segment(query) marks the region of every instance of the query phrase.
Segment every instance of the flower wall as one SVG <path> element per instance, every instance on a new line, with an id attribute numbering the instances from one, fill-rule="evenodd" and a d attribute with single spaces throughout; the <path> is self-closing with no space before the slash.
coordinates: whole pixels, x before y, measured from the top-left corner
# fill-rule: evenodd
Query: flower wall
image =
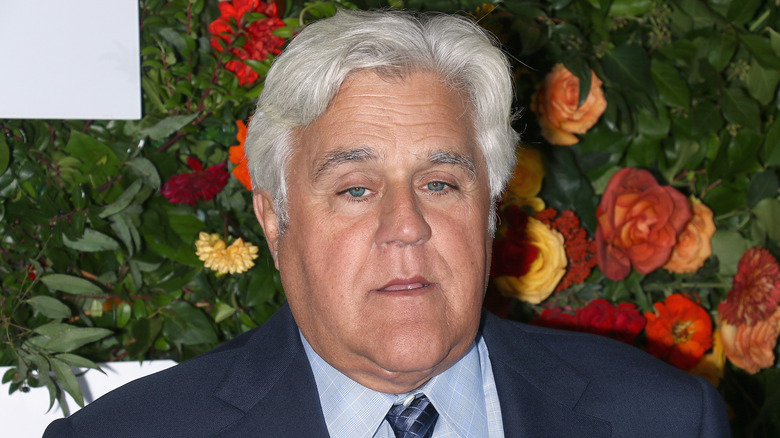
<path id="1" fill-rule="evenodd" d="M 11 392 L 48 389 L 53 404 L 67 392 L 83 400 L 71 366 L 93 368 L 101 361 L 170 358 L 185 360 L 262 323 L 285 301 L 280 281 L 253 213 L 243 146 L 248 119 L 268 68 L 295 32 L 309 21 L 334 14 L 337 8 L 389 6 L 470 14 L 497 37 L 512 60 L 519 112 L 516 129 L 523 134 L 518 166 L 501 203 L 486 308 L 502 316 L 541 325 L 608 336 L 640 348 L 681 369 L 710 379 L 728 403 L 736 436 L 772 436 L 780 433 L 780 371 L 778 367 L 780 320 L 780 208 L 778 174 L 780 163 L 780 33 L 780 6 L 773 0 L 730 1 L 580 0 L 482 2 L 433 0 L 343 2 L 140 0 L 144 118 L 139 121 L 0 120 L 0 275 L 2 279 L 0 364 L 14 366 L 2 379 Z"/>

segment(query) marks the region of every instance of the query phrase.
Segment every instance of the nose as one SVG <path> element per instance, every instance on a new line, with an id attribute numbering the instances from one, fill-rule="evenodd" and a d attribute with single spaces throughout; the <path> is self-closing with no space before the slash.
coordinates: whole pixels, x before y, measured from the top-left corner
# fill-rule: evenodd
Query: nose
<path id="1" fill-rule="evenodd" d="M 420 202 L 412 187 L 394 187 L 386 192 L 381 200 L 381 206 L 379 214 L 379 225 L 376 235 L 376 243 L 381 246 L 393 245 L 397 246 L 418 245 L 423 243 L 431 238 L 431 229 L 424 215 Z"/>

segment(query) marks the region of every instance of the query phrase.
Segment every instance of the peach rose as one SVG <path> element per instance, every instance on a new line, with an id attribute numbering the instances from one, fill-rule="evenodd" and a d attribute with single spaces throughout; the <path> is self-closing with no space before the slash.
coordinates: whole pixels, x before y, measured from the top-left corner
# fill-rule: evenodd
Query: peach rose
<path id="1" fill-rule="evenodd" d="M 529 243 L 538 249 L 538 255 L 531 264 L 527 273 L 519 277 L 509 276 L 496 277 L 494 282 L 503 295 L 513 297 L 532 304 L 537 304 L 546 299 L 554 290 L 566 271 L 567 261 L 564 245 L 564 239 L 561 234 L 535 218 L 529 217 L 526 230 Z"/>
<path id="2" fill-rule="evenodd" d="M 677 190 L 668 186 L 660 186 L 652 175 L 647 171 L 633 168 L 624 168 L 617 172 L 610 180 L 596 212 L 598 227 L 596 231 L 596 242 L 599 267 L 606 277 L 618 281 L 624 279 L 630 272 L 632 265 L 639 273 L 646 274 L 664 265 L 669 258 L 673 248 L 677 242 L 678 235 L 691 218 L 691 206 L 687 199 Z"/>
<path id="3" fill-rule="evenodd" d="M 726 357 L 736 366 L 751 374 L 755 374 L 762 369 L 772 366 L 775 360 L 774 351 L 780 332 L 780 307 L 770 318 L 760 321 L 753 325 L 734 325 L 723 322 L 719 330 Z"/>
<path id="4" fill-rule="evenodd" d="M 591 69 L 591 85 L 589 93 L 583 105 L 578 107 L 579 99 L 579 79 L 560 63 L 553 68 L 532 98 L 531 107 L 538 119 L 544 138 L 551 144 L 568 146 L 576 144 L 580 141 L 574 134 L 584 134 L 596 123 L 605 110 L 607 105 L 602 89 L 602 82 Z"/>
<path id="5" fill-rule="evenodd" d="M 540 198 L 536 196 L 541 189 L 545 171 L 539 151 L 535 149 L 521 147 L 517 149 L 516 155 L 517 159 L 517 164 L 512 177 L 509 183 L 503 200 L 507 203 L 520 206 L 530 206 L 534 211 L 538 212 L 545 209 L 544 201 Z"/>
<path id="6" fill-rule="evenodd" d="M 691 197 L 692 217 L 678 237 L 669 259 L 662 268 L 675 273 L 692 273 L 698 270 L 712 253 L 711 240 L 716 230 L 713 220 L 713 212 L 698 199 Z"/>

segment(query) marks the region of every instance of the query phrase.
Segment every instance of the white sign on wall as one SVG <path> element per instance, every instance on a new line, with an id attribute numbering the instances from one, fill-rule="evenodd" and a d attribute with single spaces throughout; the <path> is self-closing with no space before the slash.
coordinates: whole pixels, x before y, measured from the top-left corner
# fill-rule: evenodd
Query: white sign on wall
<path id="1" fill-rule="evenodd" d="M 33 1 L 0 0 L 0 118 L 47 119 L 141 119 L 140 57 L 138 0 L 37 0 Z"/>

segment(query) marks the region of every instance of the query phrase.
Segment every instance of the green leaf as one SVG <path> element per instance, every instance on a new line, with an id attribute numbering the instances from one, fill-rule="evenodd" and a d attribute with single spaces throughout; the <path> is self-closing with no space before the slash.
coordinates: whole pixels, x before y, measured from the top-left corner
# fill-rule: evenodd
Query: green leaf
<path id="1" fill-rule="evenodd" d="M 91 327 L 87 328 L 74 326 L 57 322 L 52 322 L 34 329 L 35 332 L 47 338 L 44 348 L 50 350 L 63 353 L 70 352 L 86 344 L 96 341 L 113 334 L 111 330 L 100 328 Z"/>
<path id="2" fill-rule="evenodd" d="M 737 231 L 729 230 L 717 230 L 713 236 L 712 241 L 713 255 L 717 257 L 719 262 L 719 273 L 722 275 L 733 276 L 736 272 L 737 265 L 743 253 L 749 248 L 749 244 Z"/>
<path id="3" fill-rule="evenodd" d="M 764 198 L 756 204 L 752 211 L 756 216 L 758 222 L 767 233 L 770 239 L 776 241 L 780 241 L 780 201 L 773 198 Z"/>
<path id="4" fill-rule="evenodd" d="M 121 302 L 116 309 L 116 315 L 117 327 L 122 328 L 126 326 L 130 319 L 132 315 L 132 308 L 130 304 L 126 302 Z"/>
<path id="5" fill-rule="evenodd" d="M 80 295 L 103 296 L 104 294 L 102 289 L 91 282 L 85 279 L 78 277 L 62 274 L 50 274 L 41 277 L 41 282 L 51 289 L 75 295 Z"/>
<path id="6" fill-rule="evenodd" d="M 196 113 L 194 114 L 180 115 L 168 117 L 161 120 L 152 126 L 141 130 L 139 134 L 149 136 L 152 140 L 157 140 L 166 138 L 173 134 L 194 120 L 199 115 Z"/>
<path id="7" fill-rule="evenodd" d="M 56 319 L 69 318 L 71 315 L 71 311 L 69 307 L 55 298 L 43 295 L 39 295 L 28 299 L 27 302 L 38 312 L 49 318 Z"/>
<path id="8" fill-rule="evenodd" d="M 772 125 L 768 130 L 764 140 L 764 147 L 765 151 L 764 158 L 767 166 L 780 166 L 780 120 L 775 120 Z"/>
<path id="9" fill-rule="evenodd" d="M 774 198 L 778 193 L 778 179 L 773 170 L 765 170 L 754 175 L 749 184 L 746 197 L 746 202 L 749 208 L 752 208 L 758 204 L 758 202 L 766 198 Z"/>
<path id="10" fill-rule="evenodd" d="M 721 100 L 724 116 L 730 123 L 749 128 L 755 131 L 760 131 L 761 126 L 760 109 L 757 102 L 744 94 L 742 90 L 735 88 L 723 89 L 723 97 Z"/>
<path id="11" fill-rule="evenodd" d="M 93 187 L 97 187 L 107 182 L 109 177 L 115 177 L 119 172 L 121 166 L 121 162 L 111 148 L 92 137 L 78 131 L 72 130 L 67 144 L 65 148 L 66 152 L 72 157 L 77 157 L 79 161 L 77 167 L 81 174 L 76 178 L 78 182 L 85 183 L 90 183 Z"/>
<path id="12" fill-rule="evenodd" d="M 643 14 L 650 10 L 652 6 L 652 2 L 649 0 L 613 0 L 609 9 L 609 13 L 614 16 L 638 16 Z M 594 0 L 590 0 L 591 4 L 594 4 Z"/>
<path id="13" fill-rule="evenodd" d="M 134 226 L 131 221 L 123 214 L 118 214 L 111 217 L 111 227 L 124 244 L 131 258 L 134 254 L 136 246 L 133 239 L 133 235 L 130 228 Z"/>
<path id="14" fill-rule="evenodd" d="M 99 366 L 95 363 L 90 360 L 80 356 L 69 353 L 63 353 L 55 355 L 56 358 L 69 365 L 75 367 L 84 368 L 88 368 L 100 370 Z"/>
<path id="15" fill-rule="evenodd" d="M 217 342 L 217 337 L 214 329 L 209 319 L 204 312 L 194 307 L 189 303 L 180 301 L 172 303 L 169 307 L 174 317 L 166 319 L 163 329 L 163 332 L 166 337 L 175 344 L 183 345 L 212 344 Z"/>
<path id="16" fill-rule="evenodd" d="M 628 90 L 647 90 L 653 83 L 650 71 L 650 63 L 646 51 L 641 47 L 629 44 L 624 44 L 613 49 L 607 52 L 603 60 L 604 71 L 609 79 L 615 83 L 612 85 Z"/>
<path id="17" fill-rule="evenodd" d="M 83 407 L 84 403 L 83 396 L 76 378 L 75 375 L 69 365 L 55 357 L 50 359 L 52 369 L 57 377 L 59 385 L 68 393 L 70 394 L 79 406 Z"/>
<path id="18" fill-rule="evenodd" d="M 729 166 L 727 174 L 736 174 L 742 172 L 753 172 L 761 169 L 761 165 L 758 159 L 758 155 L 763 139 L 759 133 L 748 129 L 741 129 L 728 145 L 728 154 Z"/>
<path id="19" fill-rule="evenodd" d="M 757 100 L 760 104 L 765 105 L 769 104 L 772 100 L 780 80 L 780 71 L 777 70 L 764 68 L 760 65 L 755 64 L 750 66 L 745 83 L 749 92 L 750 96 Z"/>
<path id="20" fill-rule="evenodd" d="M 154 164 L 149 159 L 142 157 L 137 157 L 126 163 L 132 169 L 134 173 L 143 178 L 147 184 L 155 189 L 160 189 L 161 185 L 161 179 Z"/>
<path id="21" fill-rule="evenodd" d="M 714 68 L 718 71 L 723 71 L 729 64 L 738 46 L 735 32 L 728 31 L 721 34 L 719 33 L 710 34 L 697 40 L 701 40 L 699 45 L 701 52 L 707 59 Z"/>
<path id="22" fill-rule="evenodd" d="M 82 237 L 76 240 L 71 240 L 67 238 L 67 236 L 62 235 L 63 243 L 68 247 L 79 251 L 88 252 L 94 252 L 112 250 L 119 250 L 119 244 L 112 238 L 105 234 L 90 228 L 86 228 Z"/>
<path id="23" fill-rule="evenodd" d="M 748 49 L 755 57 L 758 62 L 763 66 L 769 69 L 780 70 L 780 57 L 773 49 L 769 40 L 759 35 L 739 33 L 738 36 Z"/>
<path id="24" fill-rule="evenodd" d="M 171 28 L 164 28 L 157 31 L 163 39 L 175 47 L 178 51 L 183 51 L 187 49 L 187 45 L 185 39 L 175 30 Z"/>
<path id="25" fill-rule="evenodd" d="M 672 64 L 661 61 L 657 59 L 653 59 L 651 63 L 651 72 L 654 84 L 658 90 L 661 101 L 669 105 L 687 108 L 690 104 L 690 90 L 687 83 L 682 77 L 680 73 Z"/>
<path id="26" fill-rule="evenodd" d="M 100 213 L 98 216 L 101 218 L 105 218 L 112 215 L 120 212 L 126 208 L 131 204 L 134 198 L 140 190 L 143 184 L 141 180 L 136 180 L 111 204 L 107 205 Z"/>
<path id="27" fill-rule="evenodd" d="M 743 25 L 749 21 L 754 15 L 757 9 L 761 6 L 762 0 L 742 0 L 738 1 L 732 1 L 727 12 L 726 17 L 729 21 L 735 25 Z"/>
<path id="28" fill-rule="evenodd" d="M 637 123 L 639 133 L 650 139 L 658 140 L 666 138 L 668 136 L 671 124 L 668 111 L 665 106 L 660 106 L 654 115 L 650 110 L 642 108 L 637 112 Z"/>
<path id="29" fill-rule="evenodd" d="M 227 304 L 222 302 L 218 302 L 215 307 L 214 321 L 218 324 L 219 323 L 233 315 L 236 311 L 234 308 Z"/>
<path id="30" fill-rule="evenodd" d="M 5 135 L 0 135 L 0 175 L 4 174 L 8 167 L 10 162 L 10 149 L 5 139 Z"/>

